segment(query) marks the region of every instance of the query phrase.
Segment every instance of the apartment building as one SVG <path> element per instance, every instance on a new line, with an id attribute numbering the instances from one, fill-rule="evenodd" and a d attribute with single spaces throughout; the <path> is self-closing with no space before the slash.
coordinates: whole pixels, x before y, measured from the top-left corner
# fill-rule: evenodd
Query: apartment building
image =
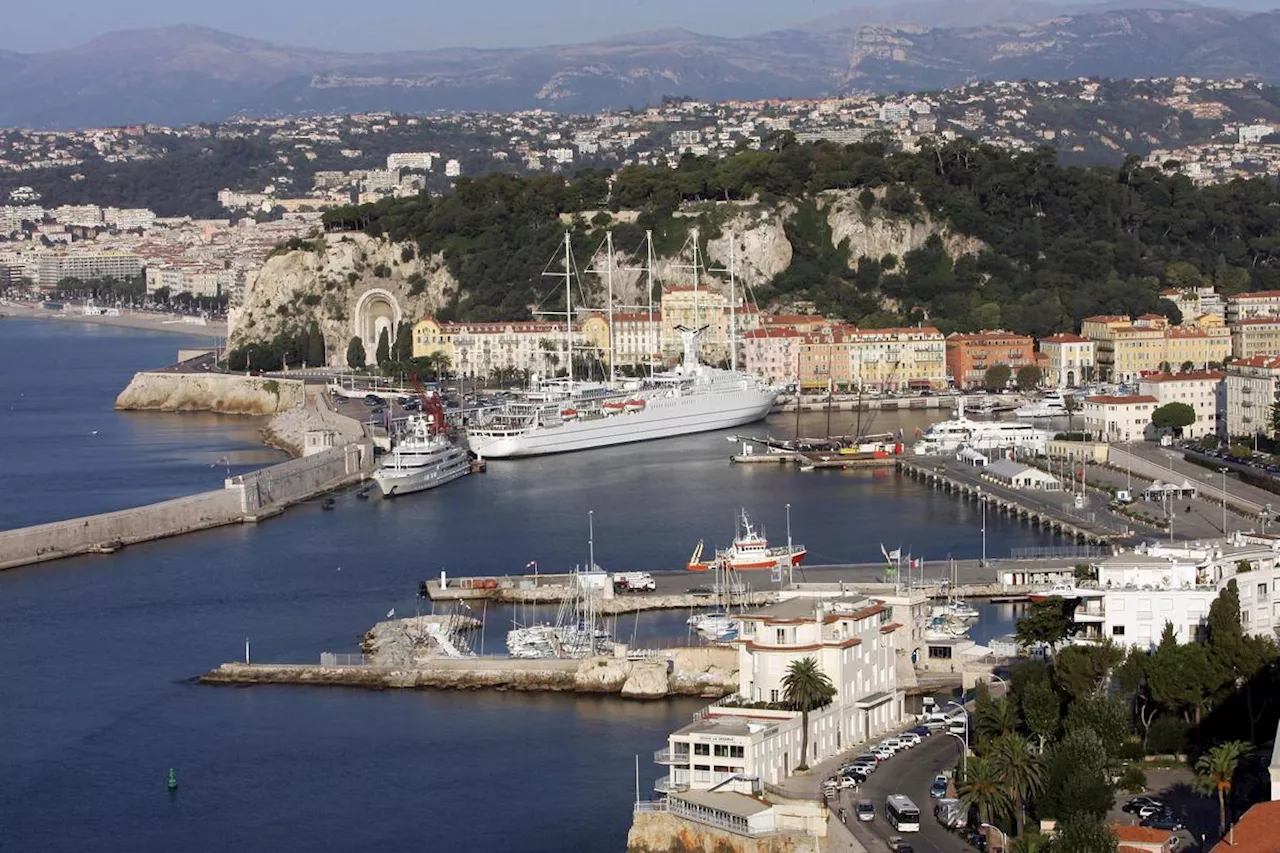
<path id="1" fill-rule="evenodd" d="M 1227 298 L 1225 316 L 1227 324 L 1236 324 L 1243 320 L 1265 317 L 1269 318 L 1280 317 L 1280 291 L 1258 291 L 1258 292 L 1234 294 Z"/>
<path id="2" fill-rule="evenodd" d="M 40 254 L 34 257 L 34 275 L 31 276 L 39 288 L 51 292 L 61 280 L 68 278 L 74 278 L 83 281 L 108 278 L 123 280 L 141 275 L 143 271 L 143 260 L 132 252 L 69 252 Z"/>
<path id="3" fill-rule="evenodd" d="M 801 388 L 850 392 L 858 390 L 897 391 L 912 389 L 941 390 L 947 388 L 946 365 L 946 338 L 934 327 L 865 329 L 844 325 L 835 325 L 807 333 L 798 344 L 798 380 Z"/>
<path id="4" fill-rule="evenodd" d="M 443 354 L 448 358 L 452 370 L 468 376 L 488 376 L 497 370 L 528 370 L 548 377 L 566 369 L 566 331 L 563 325 L 536 321 L 506 322 L 444 323 L 429 317 L 416 322 L 413 329 L 413 357 Z"/>
<path id="5" fill-rule="evenodd" d="M 1252 437 L 1258 434 L 1275 436 L 1273 409 L 1280 404 L 1280 355 L 1255 355 L 1250 357 L 1234 361 L 1226 367 L 1224 383 L 1224 405 L 1225 419 L 1222 423 L 1227 438 Z"/>
<path id="6" fill-rule="evenodd" d="M 1211 314 L 1225 318 L 1225 304 L 1222 298 L 1211 285 L 1185 289 L 1169 289 L 1161 292 L 1161 297 L 1170 301 L 1177 307 L 1185 324 L 1204 314 Z"/>
<path id="7" fill-rule="evenodd" d="M 1174 374 L 1155 374 L 1143 377 L 1139 382 L 1139 394 L 1153 397 L 1156 402 L 1156 408 L 1174 402 L 1184 403 L 1192 407 L 1196 415 L 1196 420 L 1182 431 L 1183 437 L 1192 438 L 1218 434 L 1223 405 L 1223 381 L 1226 374 L 1220 371 L 1200 371 Z"/>
<path id="8" fill-rule="evenodd" d="M 1152 412 L 1158 407 L 1157 398 L 1149 395 L 1118 396 L 1112 395 L 1100 395 L 1084 398 L 1083 413 L 1086 431 L 1104 441 L 1118 441 L 1141 440 L 1154 431 L 1151 421 Z"/>
<path id="9" fill-rule="evenodd" d="M 1039 350 L 1044 358 L 1042 381 L 1046 386 L 1071 388 L 1080 386 L 1091 379 L 1094 369 L 1094 341 L 1082 336 L 1066 333 L 1061 333 L 1042 339 L 1039 343 Z"/>
<path id="10" fill-rule="evenodd" d="M 670 734 L 667 748 L 654 757 L 671 771 L 654 786 L 662 792 L 704 791 L 742 778 L 777 784 L 801 764 L 813 765 L 893 728 L 903 718 L 903 695 L 896 682 L 896 632 L 900 625 L 890 620 L 891 609 L 882 602 L 861 595 L 834 599 L 796 598 L 744 614 L 737 644 L 739 652 L 739 691 L 709 707 L 690 724 Z M 801 714 L 785 707 L 783 680 L 791 663 L 812 657 L 838 691 L 830 705 L 810 713 L 809 754 L 801 755 Z"/>
<path id="11" fill-rule="evenodd" d="M 1095 358 L 1100 378 L 1115 382 L 1132 382 L 1144 374 L 1155 373 L 1167 368 L 1176 369 L 1188 363 L 1194 368 L 1206 369 L 1210 364 L 1221 364 L 1229 357 L 1231 350 L 1231 336 L 1221 319 L 1212 314 L 1203 314 L 1190 323 L 1173 327 L 1163 315 L 1147 314 L 1134 320 L 1124 315 L 1098 315 L 1083 320 L 1081 334 L 1095 342 Z"/>
<path id="12" fill-rule="evenodd" d="M 170 295 L 188 293 L 193 296 L 214 298 L 224 295 L 229 295 L 235 280 L 234 272 L 214 265 L 198 263 L 194 264 L 149 264 L 146 269 L 145 278 L 146 293 L 152 295 L 164 288 Z"/>
<path id="13" fill-rule="evenodd" d="M 984 330 L 977 333 L 953 333 L 945 338 L 945 357 L 947 374 L 957 388 L 966 389 L 983 386 L 987 369 L 997 365 L 1007 365 L 1015 377 L 1018 370 L 1027 365 L 1035 364 L 1035 347 L 1031 337 L 1002 330 Z"/>
<path id="14" fill-rule="evenodd" d="M 1280 620 L 1280 561 L 1277 537 L 1244 534 L 1210 542 L 1153 543 L 1096 562 L 1097 584 L 1076 590 L 1081 596 L 1074 617 L 1082 639 L 1100 641 L 1108 639 L 1117 644 L 1149 649 L 1158 643 L 1166 623 L 1170 623 L 1179 642 L 1202 641 L 1210 605 L 1233 580 L 1239 593 L 1242 630 L 1251 635 L 1273 637 Z M 1240 572 L 1241 563 L 1249 565 L 1249 572 Z"/>
<path id="15" fill-rule="evenodd" d="M 793 384 L 799 381 L 800 348 L 806 334 L 791 328 L 781 327 L 764 327 L 743 333 L 743 369 L 761 378 L 767 383 L 775 385 Z"/>
<path id="16" fill-rule="evenodd" d="M 1231 354 L 1233 359 L 1245 359 L 1259 355 L 1280 354 L 1280 316 L 1275 317 L 1255 317 L 1238 321 L 1230 327 L 1231 341 Z"/>

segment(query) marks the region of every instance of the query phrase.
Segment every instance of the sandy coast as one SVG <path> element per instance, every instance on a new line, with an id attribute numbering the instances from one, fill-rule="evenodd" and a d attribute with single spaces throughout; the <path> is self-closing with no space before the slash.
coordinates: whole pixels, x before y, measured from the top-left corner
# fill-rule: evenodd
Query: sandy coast
<path id="1" fill-rule="evenodd" d="M 26 319 L 39 319 L 131 328 L 209 338 L 226 337 L 227 325 L 223 320 L 207 321 L 205 325 L 188 322 L 180 315 L 169 315 L 146 312 L 124 312 L 119 316 L 101 316 L 80 314 L 78 305 L 61 311 L 53 311 L 23 303 L 0 301 L 0 315 Z"/>

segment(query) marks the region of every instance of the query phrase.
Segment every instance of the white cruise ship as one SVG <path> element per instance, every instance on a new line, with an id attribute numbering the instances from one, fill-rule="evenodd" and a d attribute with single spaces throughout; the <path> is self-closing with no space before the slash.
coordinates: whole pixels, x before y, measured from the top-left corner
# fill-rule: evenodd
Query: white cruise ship
<path id="1" fill-rule="evenodd" d="M 384 497 L 392 497 L 434 488 L 471 473 L 470 455 L 448 437 L 443 413 L 438 396 L 432 396 L 424 406 L 423 413 L 409 416 L 406 434 L 374 472 L 373 477 Z"/>
<path id="2" fill-rule="evenodd" d="M 954 453 L 965 446 L 979 451 L 1017 449 L 1043 455 L 1054 433 L 1031 425 L 1017 422 L 977 421 L 965 417 L 962 398 L 955 418 L 935 423 L 922 433 L 912 449 L 916 455 L 945 455 Z"/>
<path id="3" fill-rule="evenodd" d="M 750 374 L 708 367 L 696 361 L 698 340 L 706 329 L 691 330 L 680 327 L 684 348 L 684 363 L 674 371 L 631 382 L 617 389 L 599 385 L 563 397 L 511 403 L 493 411 L 485 422 L 468 428 L 467 437 L 471 450 L 480 458 L 506 458 L 561 453 L 730 428 L 763 419 L 772 409 L 778 392 Z"/>

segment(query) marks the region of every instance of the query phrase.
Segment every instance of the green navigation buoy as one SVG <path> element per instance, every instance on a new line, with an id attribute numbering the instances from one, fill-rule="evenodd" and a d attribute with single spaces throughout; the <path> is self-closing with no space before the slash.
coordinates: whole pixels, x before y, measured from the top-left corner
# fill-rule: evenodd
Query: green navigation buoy
<path id="1" fill-rule="evenodd" d="M 167 788 L 169 792 L 176 792 L 178 785 L 174 769 L 170 767 L 167 782 Z"/>

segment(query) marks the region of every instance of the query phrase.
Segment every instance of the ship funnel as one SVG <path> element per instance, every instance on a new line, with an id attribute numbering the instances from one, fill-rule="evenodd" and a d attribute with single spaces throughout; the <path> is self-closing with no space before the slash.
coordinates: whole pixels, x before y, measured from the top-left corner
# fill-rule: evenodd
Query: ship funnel
<path id="1" fill-rule="evenodd" d="M 684 354 L 682 365 L 687 376 L 693 374 L 698 366 L 698 346 L 701 339 L 710 326 L 703 326 L 697 329 L 691 329 L 682 325 L 677 325 L 674 330 L 680 335 L 683 344 Z"/>

